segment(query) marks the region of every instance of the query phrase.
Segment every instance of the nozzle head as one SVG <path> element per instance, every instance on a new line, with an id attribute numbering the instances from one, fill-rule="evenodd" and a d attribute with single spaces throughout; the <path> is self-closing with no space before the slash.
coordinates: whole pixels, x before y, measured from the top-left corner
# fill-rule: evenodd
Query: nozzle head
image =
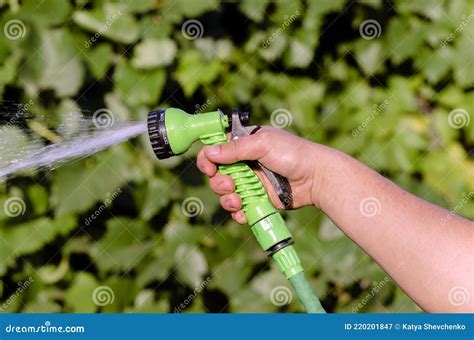
<path id="1" fill-rule="evenodd" d="M 165 123 L 165 117 L 166 109 L 158 109 L 151 112 L 148 115 L 147 123 L 148 127 L 148 132 L 152 148 L 157 158 L 162 159 L 166 159 L 170 157 L 175 156 L 171 148 L 167 134 Z"/>
<path id="2" fill-rule="evenodd" d="M 166 109 L 160 109 L 153 111 L 148 114 L 148 131 L 151 144 L 156 156 L 160 159 L 164 159 L 185 153 L 195 141 L 201 140 L 207 136 L 217 134 L 224 134 L 229 125 L 228 118 L 219 111 L 214 111 L 197 114 L 189 114 L 182 110 L 177 108 L 168 108 Z"/>

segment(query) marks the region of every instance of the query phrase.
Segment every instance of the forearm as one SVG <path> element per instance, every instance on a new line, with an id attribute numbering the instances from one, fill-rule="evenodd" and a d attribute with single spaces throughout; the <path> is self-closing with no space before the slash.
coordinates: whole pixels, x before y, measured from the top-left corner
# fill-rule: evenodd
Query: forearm
<path id="1" fill-rule="evenodd" d="M 448 219 L 449 212 L 413 196 L 361 163 L 335 150 L 316 145 L 318 161 L 315 167 L 314 202 L 353 240 L 381 265 L 398 284 L 425 310 L 433 312 L 453 312 L 473 311 L 474 296 L 469 303 L 458 306 L 450 302 L 449 295 L 457 287 L 472 294 L 473 290 L 474 264 L 473 257 L 473 222 L 453 216 Z"/>

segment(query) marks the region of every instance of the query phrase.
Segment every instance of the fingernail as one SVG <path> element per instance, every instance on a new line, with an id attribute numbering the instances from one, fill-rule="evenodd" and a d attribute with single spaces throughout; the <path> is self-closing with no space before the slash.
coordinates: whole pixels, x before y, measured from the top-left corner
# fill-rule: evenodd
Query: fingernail
<path id="1" fill-rule="evenodd" d="M 215 145 L 213 146 L 208 147 L 205 149 L 205 153 L 209 155 L 216 155 L 220 153 L 220 147 L 219 145 Z"/>

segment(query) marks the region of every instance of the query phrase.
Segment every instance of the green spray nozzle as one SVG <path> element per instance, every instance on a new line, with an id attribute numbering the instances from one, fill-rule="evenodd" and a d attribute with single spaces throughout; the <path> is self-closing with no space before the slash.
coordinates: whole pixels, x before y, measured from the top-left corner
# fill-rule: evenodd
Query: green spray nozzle
<path id="1" fill-rule="evenodd" d="M 279 212 L 275 209 L 258 177 L 248 164 L 241 162 L 229 165 L 219 165 L 219 171 L 232 177 L 236 187 L 235 191 L 242 198 L 242 208 L 253 233 L 261 247 L 267 253 L 275 260 L 278 267 L 293 286 L 308 312 L 324 312 L 318 300 L 312 291 L 308 291 L 309 283 L 300 281 L 306 280 L 299 258 L 293 245 L 292 236 Z M 251 126 L 249 131 L 244 125 L 249 124 L 249 113 L 243 113 L 236 109 L 232 110 L 230 119 L 219 110 L 200 114 L 189 114 L 177 108 L 161 109 L 150 112 L 148 116 L 148 129 L 151 145 L 157 157 L 163 159 L 186 152 L 195 141 L 199 140 L 206 145 L 220 144 L 228 142 L 226 131 L 232 126 L 232 137 L 239 137 L 259 129 Z M 290 186 L 285 179 L 263 167 L 262 168 L 276 190 L 285 206 L 291 199 Z M 313 296 L 309 301 L 308 296 Z M 313 302 L 318 301 L 317 305 Z"/>
<path id="2" fill-rule="evenodd" d="M 228 118 L 221 111 L 216 111 L 191 115 L 180 109 L 173 108 L 167 109 L 160 109 L 153 111 L 148 114 L 148 130 L 151 143 L 156 156 L 160 159 L 164 159 L 173 156 L 181 154 L 187 151 L 195 141 L 199 140 L 201 137 L 210 133 L 222 133 L 229 125 Z"/>

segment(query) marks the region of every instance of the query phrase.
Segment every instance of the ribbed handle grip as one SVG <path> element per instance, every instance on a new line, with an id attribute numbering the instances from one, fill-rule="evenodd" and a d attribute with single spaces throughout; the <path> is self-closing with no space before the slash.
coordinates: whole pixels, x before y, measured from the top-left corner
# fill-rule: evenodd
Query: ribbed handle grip
<path id="1" fill-rule="evenodd" d="M 231 176 L 235 184 L 235 191 L 242 199 L 243 210 L 246 216 L 248 221 L 251 226 L 256 222 L 267 216 L 277 212 L 270 201 L 261 181 L 251 168 L 246 164 L 242 162 L 238 162 L 230 165 L 219 165 L 219 171 L 224 174 Z M 227 142 L 228 140 L 227 136 L 221 133 L 202 136 L 201 141 L 206 145 L 213 145 Z"/>

